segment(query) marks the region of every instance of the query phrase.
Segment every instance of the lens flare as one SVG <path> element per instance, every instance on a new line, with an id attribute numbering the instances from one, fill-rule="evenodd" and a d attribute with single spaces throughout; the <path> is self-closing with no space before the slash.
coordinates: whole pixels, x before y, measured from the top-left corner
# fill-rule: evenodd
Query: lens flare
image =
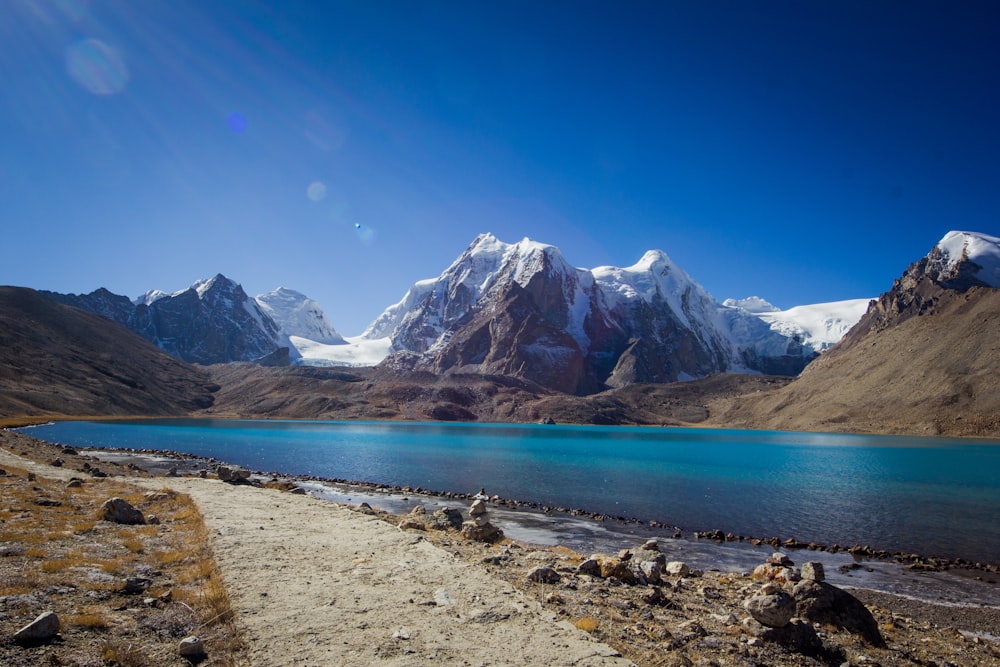
<path id="1" fill-rule="evenodd" d="M 373 245 L 377 238 L 375 230 L 368 226 L 360 223 L 356 223 L 354 225 L 356 234 L 360 242 L 365 245 Z"/>
<path id="2" fill-rule="evenodd" d="M 129 72 L 121 56 L 116 49 L 97 39 L 89 38 L 74 43 L 67 47 L 65 57 L 65 64 L 67 72 L 74 81 L 90 93 L 97 95 L 113 95 L 124 90 L 130 78 Z"/>
<path id="3" fill-rule="evenodd" d="M 307 197 L 311 200 L 317 202 L 325 198 L 327 191 L 326 185 L 320 181 L 313 181 L 308 186 L 306 190 Z"/>
<path id="4" fill-rule="evenodd" d="M 245 116 L 238 112 L 232 112 L 227 117 L 227 124 L 232 131 L 236 133 L 242 133 L 246 131 L 248 127 L 248 122 Z"/>

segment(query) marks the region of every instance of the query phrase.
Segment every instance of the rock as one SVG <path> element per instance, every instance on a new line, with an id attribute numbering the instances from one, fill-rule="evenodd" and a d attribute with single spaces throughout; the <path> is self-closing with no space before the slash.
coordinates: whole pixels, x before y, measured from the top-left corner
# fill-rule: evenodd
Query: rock
<path id="1" fill-rule="evenodd" d="M 64 464 L 64 460 L 61 458 L 57 458 L 53 460 L 48 464 L 54 467 L 62 467 Z"/>
<path id="2" fill-rule="evenodd" d="M 78 479 L 71 479 L 65 488 L 79 488 L 83 486 L 82 480 Z"/>
<path id="3" fill-rule="evenodd" d="M 220 465 L 217 469 L 217 473 L 220 480 L 232 484 L 247 484 L 250 476 L 250 472 L 239 468 L 232 468 Z"/>
<path id="4" fill-rule="evenodd" d="M 160 525 L 161 523 L 160 519 L 155 515 L 149 515 L 146 519 L 147 525 Z"/>
<path id="5" fill-rule="evenodd" d="M 561 580 L 561 576 L 551 567 L 544 566 L 535 568 L 528 573 L 527 578 L 529 581 L 546 584 L 556 584 Z"/>
<path id="6" fill-rule="evenodd" d="M 127 594 L 138 594 L 143 593 L 151 586 L 153 582 L 151 579 L 143 577 L 128 577 L 125 582 L 123 592 Z"/>
<path id="7" fill-rule="evenodd" d="M 798 616 L 812 623 L 831 624 L 860 636 L 871 645 L 878 647 L 885 647 L 885 642 L 879 630 L 876 620 L 862 602 L 849 593 L 827 583 L 813 580 L 803 580 L 796 584 L 793 590 Z"/>
<path id="8" fill-rule="evenodd" d="M 478 498 L 472 504 L 469 511 L 469 516 L 474 517 L 481 516 L 487 514 L 487 504 L 485 500 Z"/>
<path id="9" fill-rule="evenodd" d="M 51 640 L 59 633 L 60 627 L 60 622 L 57 615 L 51 611 L 45 611 L 30 623 L 19 630 L 14 634 L 13 638 L 16 643 L 23 644 L 41 643 Z"/>
<path id="10" fill-rule="evenodd" d="M 186 658 L 199 658 L 206 655 L 204 644 L 197 636 L 190 636 L 180 640 L 178 651 L 179 655 Z"/>
<path id="11" fill-rule="evenodd" d="M 799 581 L 801 578 L 794 568 L 770 563 L 766 563 L 758 566 L 753 571 L 752 578 L 767 581 L 774 581 L 779 583 L 794 582 Z"/>
<path id="12" fill-rule="evenodd" d="M 426 527 L 423 522 L 413 518 L 404 518 L 398 525 L 399 528 L 405 530 L 426 530 Z"/>
<path id="13" fill-rule="evenodd" d="M 130 525 L 141 524 L 145 524 L 145 519 L 142 512 L 123 499 L 115 497 L 106 501 L 101 507 L 101 515 L 103 519 L 111 522 Z"/>
<path id="14" fill-rule="evenodd" d="M 426 515 L 426 508 L 422 505 L 416 505 L 410 512 L 411 515 Z"/>
<path id="15" fill-rule="evenodd" d="M 579 564 L 577 568 L 577 573 L 592 576 L 601 576 L 601 568 L 597 559 L 593 558 L 588 558 Z"/>
<path id="16" fill-rule="evenodd" d="M 782 628 L 788 625 L 796 612 L 796 600 L 789 594 L 782 591 L 776 594 L 764 595 L 756 595 L 749 598 L 744 602 L 744 607 L 748 610 L 755 620 L 763 625 L 774 628 Z"/>
<path id="17" fill-rule="evenodd" d="M 618 558 L 602 558 L 598 560 L 600 568 L 600 576 L 605 579 L 613 577 L 623 583 L 631 585 L 636 584 L 636 578 L 634 573 L 628 563 Z"/>
<path id="18" fill-rule="evenodd" d="M 428 519 L 428 526 L 440 530 L 461 529 L 463 522 L 462 514 L 460 510 L 453 508 L 444 508 L 434 512 Z"/>
<path id="19" fill-rule="evenodd" d="M 810 561 L 803 564 L 801 568 L 801 573 L 802 579 L 820 582 L 825 581 L 825 574 L 823 564 L 819 562 L 814 562 Z"/>
<path id="20" fill-rule="evenodd" d="M 642 545 L 641 550 L 655 551 L 659 552 L 659 547 L 657 539 L 649 539 Z"/>
<path id="21" fill-rule="evenodd" d="M 662 589 L 657 586 L 653 586 L 648 592 L 641 596 L 641 600 L 648 605 L 659 606 L 672 606 L 673 602 L 669 597 L 664 595 Z"/>
<path id="22" fill-rule="evenodd" d="M 679 561 L 673 561 L 666 563 L 664 569 L 665 573 L 672 576 L 678 576 L 683 577 L 690 574 L 690 569 L 687 564 Z"/>
<path id="23" fill-rule="evenodd" d="M 0 468 L 0 476 L 6 476 L 7 474 L 6 470 Z"/>
<path id="24" fill-rule="evenodd" d="M 637 563 L 638 569 L 647 583 L 653 584 L 661 582 L 661 575 L 663 568 L 661 564 L 652 560 L 646 561 L 638 561 Z"/>
<path id="25" fill-rule="evenodd" d="M 504 536 L 503 531 L 494 525 L 488 522 L 484 525 L 478 525 L 473 521 L 467 521 L 462 524 L 461 535 L 467 539 L 480 542 L 493 543 L 500 541 Z"/>
<path id="26" fill-rule="evenodd" d="M 774 552 L 771 556 L 766 559 L 766 562 L 770 564 L 786 566 L 791 566 L 795 563 L 786 555 L 780 552 Z"/>
<path id="27" fill-rule="evenodd" d="M 65 447 L 61 449 L 61 454 L 66 455 L 78 455 L 78 451 L 71 447 Z"/>

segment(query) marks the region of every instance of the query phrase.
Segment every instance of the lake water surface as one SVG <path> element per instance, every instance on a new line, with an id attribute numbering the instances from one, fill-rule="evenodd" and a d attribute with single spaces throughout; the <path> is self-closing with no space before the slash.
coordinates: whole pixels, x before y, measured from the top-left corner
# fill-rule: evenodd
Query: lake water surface
<path id="1" fill-rule="evenodd" d="M 44 440 L 75 446 L 166 449 L 215 458 L 255 470 L 366 481 L 442 491 L 475 492 L 481 487 L 502 497 L 661 522 L 691 530 L 720 529 L 746 535 L 790 537 L 829 544 L 869 544 L 875 548 L 996 562 L 1000 555 L 1000 441 L 905 437 L 672 428 L 374 422 L 198 420 L 146 420 L 105 422 L 63 422 L 28 428 L 24 432 Z"/>

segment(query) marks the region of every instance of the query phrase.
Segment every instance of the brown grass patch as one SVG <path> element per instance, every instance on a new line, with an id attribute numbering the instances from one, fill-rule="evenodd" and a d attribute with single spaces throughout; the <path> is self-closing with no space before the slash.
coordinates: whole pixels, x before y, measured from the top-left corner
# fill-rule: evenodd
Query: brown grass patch
<path id="1" fill-rule="evenodd" d="M 201 514 L 190 497 L 167 490 L 148 493 L 115 477 L 87 480 L 83 486 L 67 490 L 65 481 L 38 476 L 29 482 L 26 470 L 4 465 L 7 475 L 0 477 L 0 543 L 13 548 L 16 556 L 0 558 L 0 596 L 24 596 L 7 600 L 0 621 L 0 637 L 8 636 L 37 616 L 40 605 L 59 614 L 63 624 L 62 638 L 57 647 L 22 648 L 0 641 L 0 664 L 102 664 L 122 667 L 164 664 L 164 656 L 175 656 L 178 637 L 196 633 L 215 648 L 204 666 L 240 664 L 244 649 L 240 634 L 233 623 L 232 607 L 211 552 Z M 97 514 L 102 503 L 113 496 L 124 498 L 146 514 L 156 514 L 164 523 L 160 525 L 121 526 L 102 520 Z M 124 579 L 140 575 L 154 580 L 147 593 L 158 600 L 154 605 L 143 604 L 144 595 L 124 594 Z M 37 505 L 40 497 L 61 502 L 59 506 Z M 43 461 L 56 455 L 51 451 L 37 454 Z M 6 436 L 0 430 L 0 445 Z"/>
<path id="2" fill-rule="evenodd" d="M 585 616 L 573 622 L 576 627 L 584 632 L 591 633 L 595 632 L 599 625 L 599 621 L 592 616 Z"/>
<path id="3" fill-rule="evenodd" d="M 106 629 L 110 624 L 109 619 L 102 607 L 92 606 L 76 614 L 71 614 L 63 618 L 63 622 L 67 625 L 71 625 L 89 629 Z"/>

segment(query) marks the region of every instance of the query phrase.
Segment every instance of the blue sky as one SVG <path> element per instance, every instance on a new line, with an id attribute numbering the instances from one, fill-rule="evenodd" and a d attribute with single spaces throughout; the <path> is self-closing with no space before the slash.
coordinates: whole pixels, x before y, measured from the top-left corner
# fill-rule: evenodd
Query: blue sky
<path id="1" fill-rule="evenodd" d="M 996 42 L 1000 4 L 993 2 L 839 1 L 408 2 L 364 1 L 6 0 L 0 4 L 0 198 L 4 245 L 0 283 L 82 293 L 102 286 L 132 298 L 151 288 L 173 291 L 220 272 L 242 283 L 251 296 L 283 284 L 316 298 L 341 333 L 357 334 L 416 280 L 438 275 L 482 231 L 512 243 L 526 236 L 555 245 L 576 266 L 631 265 L 649 248 L 662 249 L 719 299 L 757 294 L 782 307 L 876 295 L 952 228 L 1000 235 L 1000 47 Z"/>

